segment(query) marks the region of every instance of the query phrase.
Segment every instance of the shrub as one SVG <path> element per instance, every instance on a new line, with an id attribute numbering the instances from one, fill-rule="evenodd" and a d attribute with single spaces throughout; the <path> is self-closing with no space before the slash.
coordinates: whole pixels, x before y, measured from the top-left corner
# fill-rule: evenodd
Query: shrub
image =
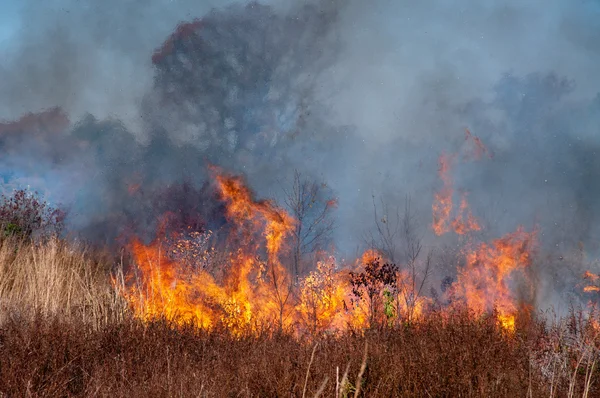
<path id="1" fill-rule="evenodd" d="M 64 210 L 50 206 L 47 202 L 39 198 L 37 192 L 31 192 L 21 189 L 13 191 L 11 196 L 3 195 L 0 198 L 0 229 L 4 237 L 11 236 L 28 239 L 37 238 L 46 238 L 53 235 L 60 235 L 63 229 L 66 213 Z"/>

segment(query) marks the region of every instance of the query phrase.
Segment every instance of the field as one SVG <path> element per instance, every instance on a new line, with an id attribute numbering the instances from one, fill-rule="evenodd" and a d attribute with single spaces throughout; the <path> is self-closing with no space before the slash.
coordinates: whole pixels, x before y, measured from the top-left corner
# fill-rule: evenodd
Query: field
<path id="1" fill-rule="evenodd" d="M 384 323 L 358 329 L 350 327 L 337 332 L 317 331 L 300 334 L 295 330 L 266 325 L 260 328 L 233 329 L 220 321 L 210 328 L 200 328 L 196 323 L 156 314 L 152 319 L 141 319 L 124 299 L 123 286 L 118 281 L 122 272 L 106 253 L 52 238 L 40 244 L 7 237 L 0 246 L 2 317 L 0 332 L 0 391 L 6 396 L 292 396 L 298 397 L 327 396 L 487 396 L 502 397 L 525 396 L 597 396 L 599 392 L 597 362 L 598 331 L 593 315 L 574 311 L 569 317 L 551 323 L 534 313 L 523 310 L 516 313 L 514 329 L 507 329 L 494 313 L 479 315 L 465 307 L 430 309 L 420 317 L 392 324 Z"/>
<path id="2" fill-rule="evenodd" d="M 446 1 L 250 0 L 157 0 L 57 1 L 7 0 L 0 2 L 0 397 L 507 397 L 600 398 L 600 96 L 599 2 Z"/>

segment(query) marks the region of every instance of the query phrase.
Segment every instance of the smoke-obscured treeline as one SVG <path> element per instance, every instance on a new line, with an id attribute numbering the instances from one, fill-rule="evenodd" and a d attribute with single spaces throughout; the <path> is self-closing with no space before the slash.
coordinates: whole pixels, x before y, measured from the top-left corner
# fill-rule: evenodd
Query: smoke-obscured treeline
<path id="1" fill-rule="evenodd" d="M 78 7 L 75 3 L 55 1 L 42 6 L 30 1 L 19 6 L 20 24 L 5 47 L 2 84 L 1 169 L 5 189 L 32 187 L 68 209 L 67 233 L 98 243 L 118 246 L 129 234 L 151 239 L 163 213 L 176 212 L 178 224 L 217 229 L 224 225 L 222 209 L 207 178 L 208 163 L 245 175 L 257 194 L 284 203 L 297 171 L 325 187 L 325 200 L 336 199 L 331 244 L 342 256 L 354 256 L 374 227 L 373 200 L 394 212 L 408 196 L 426 246 L 456 246 L 456 237 L 435 238 L 430 232 L 432 196 L 439 185 L 436 172 L 437 158 L 443 152 L 458 152 L 469 143 L 463 139 L 466 127 L 484 142 L 493 155 L 475 164 L 461 163 L 453 173 L 457 191 L 468 192 L 473 213 L 485 224 L 481 238 L 492 239 L 523 225 L 541 230 L 544 266 L 540 271 L 541 288 L 549 299 L 557 292 L 573 290 L 581 270 L 568 262 L 582 251 L 592 260 L 598 253 L 597 130 L 600 106 L 597 79 L 591 68 L 598 56 L 592 38 L 598 27 L 588 18 L 599 10 L 588 4 L 567 10 L 560 1 L 543 7 L 507 1 L 448 9 L 437 2 L 427 9 L 420 5 L 348 2 L 215 4 L 171 6 L 157 0 L 142 11 L 135 2 Z"/>

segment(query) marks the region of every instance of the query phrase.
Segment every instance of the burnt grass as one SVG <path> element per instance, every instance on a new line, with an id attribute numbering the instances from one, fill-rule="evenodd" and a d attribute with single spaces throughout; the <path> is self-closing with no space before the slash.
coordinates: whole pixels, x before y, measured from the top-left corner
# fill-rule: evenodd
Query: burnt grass
<path id="1" fill-rule="evenodd" d="M 388 329 L 313 338 L 297 338 L 285 333 L 267 332 L 235 339 L 225 331 L 203 331 L 190 327 L 173 327 L 163 320 L 145 324 L 130 319 L 95 330 L 72 322 L 66 323 L 39 317 L 32 321 L 11 318 L 0 328 L 0 396 L 26 396 L 63 397 L 76 396 L 145 397 L 293 397 L 313 397 L 324 384 L 321 396 L 334 397 L 338 383 L 341 396 L 354 396 L 355 388 L 360 387 L 359 395 L 368 397 L 503 397 L 548 396 L 549 382 L 531 364 L 532 351 L 539 345 L 546 331 L 541 323 L 532 321 L 518 328 L 515 334 L 505 333 L 492 318 L 476 319 L 464 311 L 453 314 L 433 314 L 417 324 Z M 582 396 L 585 374 L 578 371 L 575 396 Z M 555 382 L 556 396 L 566 396 L 568 385 Z M 589 397 L 599 396 L 598 384 L 593 382 Z M 366 348 L 366 358 L 363 375 L 357 383 Z M 335 380 L 340 380 L 348 368 L 348 381 L 342 385 Z"/>

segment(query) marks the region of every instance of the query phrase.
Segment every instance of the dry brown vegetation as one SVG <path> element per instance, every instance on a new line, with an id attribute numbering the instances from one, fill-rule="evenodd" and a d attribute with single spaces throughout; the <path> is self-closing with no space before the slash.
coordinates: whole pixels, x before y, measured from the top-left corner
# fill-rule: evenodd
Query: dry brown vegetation
<path id="1" fill-rule="evenodd" d="M 40 316 L 67 322 L 72 321 L 82 323 L 97 329 L 107 324 L 122 319 L 125 312 L 125 304 L 111 282 L 111 261 L 108 255 L 90 250 L 83 247 L 54 238 L 39 243 L 13 236 L 0 240 L 0 325 L 10 318 L 21 320 L 29 319 L 33 316 Z"/>
<path id="2" fill-rule="evenodd" d="M 259 396 L 264 397 L 287 396 L 302 396 L 306 379 L 306 396 L 314 396 L 324 384 L 323 396 L 335 396 L 336 384 L 341 396 L 353 396 L 356 389 L 364 396 L 524 396 L 529 392 L 535 396 L 546 396 L 547 389 L 539 374 L 533 373 L 529 363 L 529 347 L 525 341 L 509 338 L 501 333 L 493 322 L 474 322 L 465 314 L 458 314 L 448 323 L 435 316 L 420 324 L 395 330 L 368 333 L 364 336 L 349 334 L 302 343 L 285 334 L 268 334 L 232 340 L 225 332 L 204 333 L 190 328 L 171 329 L 166 323 L 156 322 L 145 325 L 130 321 L 111 325 L 98 331 L 87 330 L 74 323 L 38 320 L 19 324 L 9 321 L 0 333 L 3 364 L 1 369 L 0 390 L 9 395 L 23 393 L 39 396 Z M 366 348 L 365 368 L 359 385 L 357 381 Z M 311 352 L 316 343 L 315 355 L 311 364 Z M 346 382 L 341 383 L 347 368 Z"/>
<path id="3" fill-rule="evenodd" d="M 233 336 L 225 330 L 202 331 L 190 326 L 176 326 L 160 320 L 144 323 L 132 318 L 113 287 L 108 257 L 55 239 L 36 244 L 6 238 L 0 245 L 0 296 L 3 316 L 0 331 L 0 392 L 6 396 L 245 396 L 276 397 L 348 396 L 499 397 L 599 396 L 600 392 L 596 363 L 598 342 L 589 321 L 574 316 L 554 326 L 524 316 L 518 320 L 515 334 L 508 333 L 499 326 L 495 316 L 477 317 L 465 310 L 435 312 L 414 323 L 406 323 L 387 328 L 300 339 L 285 333 L 266 331 L 250 336 Z"/>

